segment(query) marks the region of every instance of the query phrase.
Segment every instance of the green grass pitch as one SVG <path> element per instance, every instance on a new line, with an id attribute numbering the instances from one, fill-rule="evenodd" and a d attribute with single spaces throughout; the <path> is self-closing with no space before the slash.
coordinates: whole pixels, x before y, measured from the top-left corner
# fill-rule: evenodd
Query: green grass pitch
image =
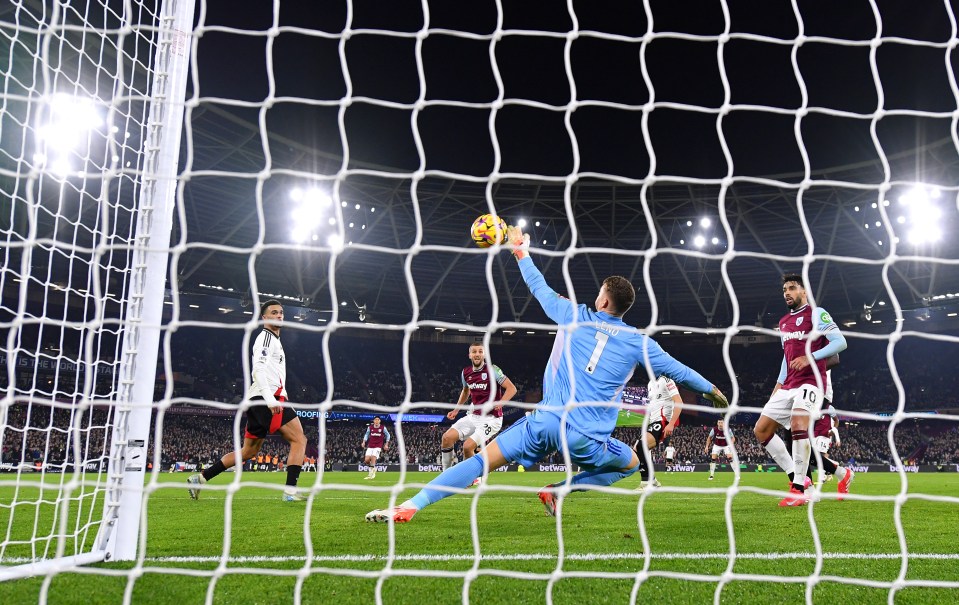
<path id="1" fill-rule="evenodd" d="M 647 562 L 638 522 L 639 494 L 577 493 L 564 500 L 561 546 L 556 520 L 546 516 L 532 489 L 564 477 L 553 473 L 494 473 L 487 492 L 449 497 L 417 515 L 410 524 L 395 526 L 395 555 L 388 574 L 389 526 L 364 523 L 364 513 L 385 506 L 399 473 L 380 473 L 374 481 L 364 481 L 362 473 L 328 473 L 312 502 L 288 503 L 280 500 L 283 473 L 244 474 L 244 484 L 233 494 L 228 561 L 212 578 L 223 553 L 228 492 L 207 490 L 196 503 L 187 497 L 184 474 L 161 474 L 159 487 L 149 495 L 146 557 L 142 573 L 129 580 L 131 564 L 107 563 L 53 576 L 45 589 L 43 577 L 0 583 L 0 604 L 38 603 L 44 590 L 49 603 L 121 603 L 128 588 L 134 603 L 202 604 L 210 593 L 213 603 L 292 603 L 297 592 L 304 603 L 368 604 L 375 602 L 378 585 L 384 604 L 462 603 L 465 585 L 470 602 L 484 604 L 552 603 L 626 603 L 639 577 L 638 602 L 677 603 L 712 603 L 719 581 L 729 563 L 730 541 L 724 510 L 732 473 L 724 472 L 711 482 L 703 473 L 659 473 L 664 485 L 708 491 L 648 494 L 641 506 L 651 554 Z M 806 577 L 816 571 L 815 548 L 806 508 L 779 509 L 776 496 L 753 493 L 749 488 L 782 489 L 786 478 L 780 473 L 742 474 L 742 491 L 730 503 L 737 554 L 732 573 L 771 576 L 766 582 L 732 577 L 721 588 L 721 603 L 804 603 L 807 583 L 786 581 L 779 576 Z M 893 501 L 824 500 L 813 507 L 825 555 L 820 574 L 826 578 L 810 588 L 813 601 L 825 603 L 888 603 L 889 589 L 836 582 L 835 577 L 894 582 L 902 569 Z M 959 504 L 910 498 L 902 507 L 901 518 L 910 557 L 904 578 L 910 580 L 959 582 Z M 908 493 L 959 496 L 959 473 L 908 475 Z M 894 603 L 957 603 L 959 588 L 908 587 L 894 593 Z M 891 497 L 900 492 L 900 477 L 892 473 L 860 474 L 853 485 L 853 493 Z M 10 508 L 0 507 L 0 530 L 16 538 L 32 535 L 36 505 L 18 508 L 13 525 L 8 524 Z M 463 575 L 474 567 L 470 509 L 476 503 L 478 545 L 485 558 L 465 581 Z M 50 527 L 53 507 L 47 503 L 36 518 L 40 534 Z M 18 500 L 37 499 L 38 487 L 21 487 Z M 14 488 L 0 486 L 0 504 L 10 504 Z M 410 473 L 406 482 L 427 482 L 434 474 Z M 301 487 L 312 488 L 317 475 L 303 474 Z M 416 576 L 417 569 L 447 573 L 445 577 Z M 616 486 L 631 490 L 639 483 L 636 475 Z M 23 546 L 7 549 L 6 557 L 26 556 Z M 234 479 L 230 473 L 213 482 L 223 488 Z M 500 488 L 522 485 L 528 492 L 504 491 Z M 613 573 L 613 578 L 590 577 L 590 572 Z M 409 488 L 398 495 L 401 500 L 416 491 Z M 648 562 L 649 576 L 637 576 Z M 309 545 L 314 559 L 305 563 Z M 103 569 L 116 575 L 90 574 Z M 825 492 L 835 493 L 835 482 Z"/>

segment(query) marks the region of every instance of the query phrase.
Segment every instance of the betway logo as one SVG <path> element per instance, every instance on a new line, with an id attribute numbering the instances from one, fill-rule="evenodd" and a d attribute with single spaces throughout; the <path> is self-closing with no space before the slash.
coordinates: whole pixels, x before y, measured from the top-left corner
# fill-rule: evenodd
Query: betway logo
<path id="1" fill-rule="evenodd" d="M 484 390 L 488 390 L 490 384 L 483 382 L 479 383 L 469 383 L 468 387 L 471 390 L 477 390 L 475 389 Z"/>
<path id="2" fill-rule="evenodd" d="M 695 465 L 674 465 L 666 467 L 673 472 L 695 472 Z"/>
<path id="3" fill-rule="evenodd" d="M 865 473 L 869 471 L 869 465 L 852 465 L 847 467 L 847 468 L 855 473 Z"/>
<path id="4" fill-rule="evenodd" d="M 357 471 L 369 471 L 370 467 L 364 464 L 357 465 Z M 376 465 L 377 472 L 387 472 L 387 465 Z"/>
<path id="5" fill-rule="evenodd" d="M 798 339 L 803 339 L 806 335 L 806 331 L 797 331 L 795 332 L 790 332 L 782 333 L 781 337 L 783 341 Z"/>
<path id="6" fill-rule="evenodd" d="M 904 472 L 911 473 L 918 473 L 920 468 L 916 465 L 909 465 L 901 466 L 890 465 L 890 472 L 898 472 L 901 468 Z"/>

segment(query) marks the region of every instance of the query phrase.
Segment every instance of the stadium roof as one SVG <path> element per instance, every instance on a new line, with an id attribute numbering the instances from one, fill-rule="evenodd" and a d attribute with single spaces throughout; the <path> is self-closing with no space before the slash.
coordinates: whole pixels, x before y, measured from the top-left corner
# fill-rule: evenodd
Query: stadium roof
<path id="1" fill-rule="evenodd" d="M 646 325 L 656 300 L 657 323 L 702 327 L 760 323 L 768 327 L 783 309 L 778 276 L 807 267 L 815 299 L 839 317 L 854 318 L 893 300 L 923 315 L 959 295 L 959 213 L 956 205 L 959 158 L 953 123 L 957 107 L 948 48 L 951 26 L 940 2 L 926 11 L 883 5 L 883 29 L 874 72 L 869 49 L 877 31 L 871 11 L 845 5 L 843 19 L 808 8 L 802 15 L 802 35 L 816 37 L 796 46 L 800 25 L 791 8 L 730 1 L 731 26 L 717 9 L 691 15 L 653 2 L 655 38 L 646 38 L 647 20 L 641 6 L 598 7 L 575 2 L 579 33 L 573 40 L 567 2 L 526 4 L 506 1 L 498 38 L 495 5 L 453 9 L 432 3 L 427 38 L 416 37 L 425 24 L 420 2 L 396 1 L 385 12 L 380 3 L 353 2 L 347 42 L 345 3 L 320 12 L 298 3 L 283 3 L 276 22 L 271 2 L 206 4 L 190 88 L 181 165 L 182 199 L 173 241 L 187 244 L 173 268 L 181 292 L 226 294 L 247 305 L 252 297 L 251 266 L 259 293 L 291 296 L 312 309 L 393 324 L 417 318 L 484 325 L 496 311 L 498 322 L 545 320 L 505 253 L 487 254 L 471 246 L 467 230 L 477 215 L 494 210 L 512 223 L 525 218 L 540 265 L 554 288 L 589 304 L 605 275 L 625 274 L 643 291 L 630 321 Z M 336 203 L 309 210 L 318 223 L 299 244 L 292 239 L 298 203 L 291 192 L 314 188 Z M 910 208 L 898 201 L 920 183 L 940 216 L 916 224 Z M 914 245 L 906 240 L 916 226 L 939 229 L 940 240 Z M 332 262 L 330 234 L 342 235 L 344 246 Z M 894 237 L 899 237 L 895 260 L 889 254 Z"/>

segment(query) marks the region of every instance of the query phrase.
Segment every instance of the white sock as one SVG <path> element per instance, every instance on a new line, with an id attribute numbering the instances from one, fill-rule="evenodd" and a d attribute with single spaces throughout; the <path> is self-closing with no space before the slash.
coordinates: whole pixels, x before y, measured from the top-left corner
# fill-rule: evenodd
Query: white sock
<path id="1" fill-rule="evenodd" d="M 787 450 L 783 441 L 779 436 L 774 434 L 771 440 L 764 446 L 767 451 L 781 469 L 788 474 L 794 472 L 794 463 L 792 458 Z"/>
<path id="2" fill-rule="evenodd" d="M 450 451 L 442 451 L 442 466 L 443 470 L 448 469 L 452 464 L 453 455 L 454 455 L 452 448 Z"/>
<path id="3" fill-rule="evenodd" d="M 375 477 L 377 471 L 376 468 L 375 463 L 373 466 L 372 464 L 370 468 L 369 475 L 371 477 Z"/>
<path id="4" fill-rule="evenodd" d="M 794 466 L 794 476 L 793 483 L 796 485 L 803 485 L 805 476 L 808 469 L 811 452 L 811 445 L 808 436 L 800 439 L 793 439 L 792 444 L 792 455 Z"/>
<path id="5" fill-rule="evenodd" d="M 709 466 L 710 470 L 710 476 L 713 476 L 715 472 L 716 463 L 715 462 L 711 462 Z"/>
<path id="6" fill-rule="evenodd" d="M 836 480 L 841 482 L 846 476 L 848 474 L 848 470 L 844 467 L 838 465 L 834 475 Z"/>

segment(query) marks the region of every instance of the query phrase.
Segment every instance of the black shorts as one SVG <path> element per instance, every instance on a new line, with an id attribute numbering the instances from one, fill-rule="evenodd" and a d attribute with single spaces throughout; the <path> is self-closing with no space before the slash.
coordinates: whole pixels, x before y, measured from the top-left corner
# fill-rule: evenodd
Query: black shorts
<path id="1" fill-rule="evenodd" d="M 253 405 L 247 411 L 247 424 L 245 437 L 253 439 L 263 439 L 269 434 L 276 432 L 280 427 L 290 422 L 298 417 L 295 410 L 287 405 L 284 405 L 281 413 L 274 415 L 267 405 Z M 262 397 L 253 397 L 250 401 L 263 401 Z"/>
<path id="2" fill-rule="evenodd" d="M 647 426 L 647 432 L 653 436 L 655 440 L 655 444 L 658 445 L 662 441 L 665 425 L 660 419 L 655 421 L 650 421 Z"/>

